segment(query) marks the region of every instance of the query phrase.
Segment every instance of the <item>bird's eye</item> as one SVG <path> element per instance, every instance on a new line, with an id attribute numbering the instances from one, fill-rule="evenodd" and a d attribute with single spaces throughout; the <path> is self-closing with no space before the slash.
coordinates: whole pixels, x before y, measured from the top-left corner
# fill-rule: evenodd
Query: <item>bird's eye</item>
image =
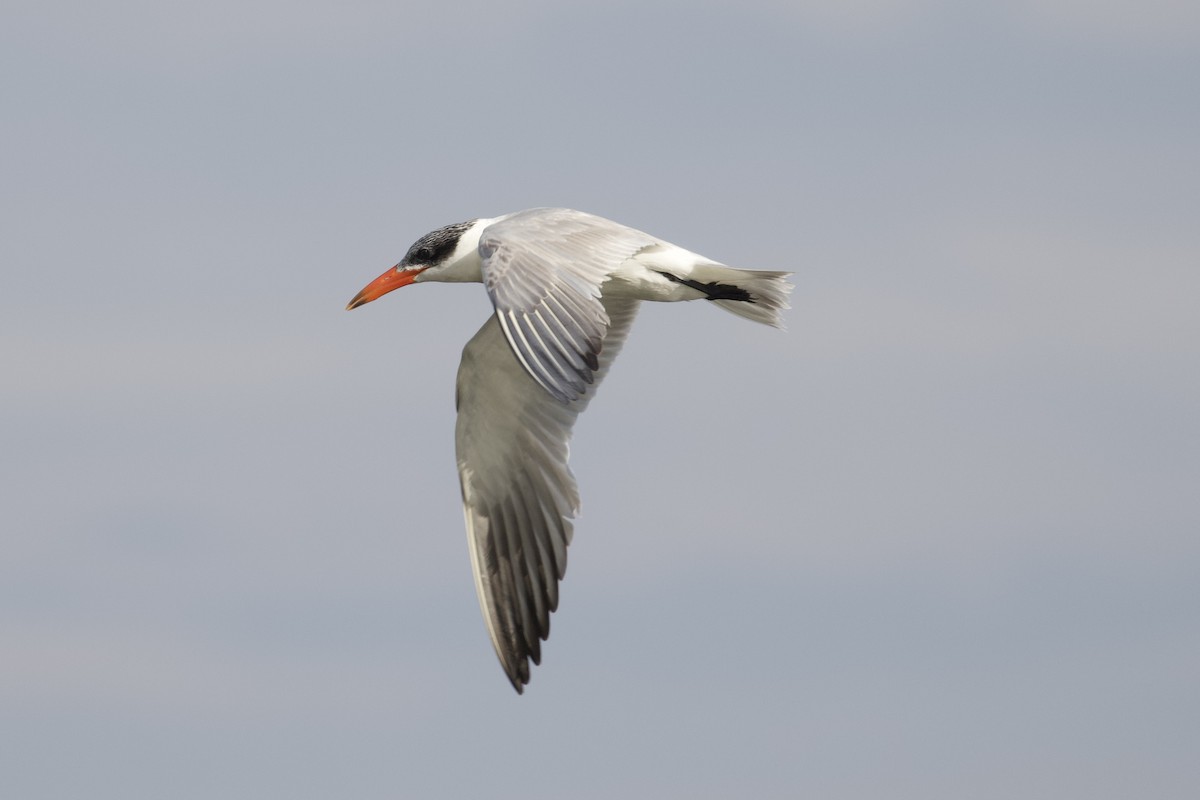
<path id="1" fill-rule="evenodd" d="M 421 247 L 414 254 L 418 261 L 424 263 L 431 261 L 433 258 L 434 254 L 431 248 L 427 247 Z"/>

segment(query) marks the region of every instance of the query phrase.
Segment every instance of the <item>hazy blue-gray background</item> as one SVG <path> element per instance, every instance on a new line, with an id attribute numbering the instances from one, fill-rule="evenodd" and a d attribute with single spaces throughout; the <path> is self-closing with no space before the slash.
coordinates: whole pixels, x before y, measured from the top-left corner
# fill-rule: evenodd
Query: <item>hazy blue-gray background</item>
<path id="1" fill-rule="evenodd" d="M 805 797 L 836 798 L 1190 798 L 1200 783 L 1200 10 L 1184 2 L 819 2 L 401 3 L 59 3 L 27 0 L 0 10 L 0 525 L 0 795 L 6 798 Z M 343 304 L 429 228 L 538 205 L 567 205 L 610 216 L 731 264 L 797 271 L 786 335 L 701 305 L 648 307 L 572 448 L 586 505 L 547 655 L 524 698 L 512 693 L 491 651 L 473 594 L 452 452 L 453 380 L 461 347 L 490 311 L 481 287 L 417 286 L 349 315 Z"/>

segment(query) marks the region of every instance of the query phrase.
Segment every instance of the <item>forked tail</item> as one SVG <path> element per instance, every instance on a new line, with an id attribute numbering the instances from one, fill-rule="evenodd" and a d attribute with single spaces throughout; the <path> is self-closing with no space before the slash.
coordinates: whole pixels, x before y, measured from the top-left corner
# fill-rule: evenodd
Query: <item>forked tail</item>
<path id="1" fill-rule="evenodd" d="M 733 313 L 751 320 L 783 329 L 782 312 L 789 308 L 788 297 L 794 286 L 787 280 L 790 272 L 748 270 L 713 264 L 702 264 L 693 268 L 690 277 L 695 282 L 721 289 L 710 294 L 709 299 L 715 304 Z"/>

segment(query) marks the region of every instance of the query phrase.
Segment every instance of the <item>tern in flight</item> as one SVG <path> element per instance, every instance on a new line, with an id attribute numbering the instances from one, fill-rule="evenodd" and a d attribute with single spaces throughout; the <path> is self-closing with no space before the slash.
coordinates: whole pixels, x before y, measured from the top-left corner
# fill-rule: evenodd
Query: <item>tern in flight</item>
<path id="1" fill-rule="evenodd" d="M 549 636 L 550 614 L 556 610 L 579 501 L 576 483 L 567 461 L 572 429 L 626 339 L 640 302 L 704 300 L 750 320 L 779 327 L 791 288 L 787 272 L 743 270 L 727 266 L 608 219 L 573 210 L 541 208 L 446 226 L 417 239 L 400 262 L 359 291 L 346 307 L 352 310 L 402 286 L 431 281 L 483 283 L 495 311 L 465 347 L 457 377 L 456 451 L 475 586 L 487 629 L 504 671 L 519 694 L 530 679 L 530 661 L 540 664 L 540 643 Z"/>

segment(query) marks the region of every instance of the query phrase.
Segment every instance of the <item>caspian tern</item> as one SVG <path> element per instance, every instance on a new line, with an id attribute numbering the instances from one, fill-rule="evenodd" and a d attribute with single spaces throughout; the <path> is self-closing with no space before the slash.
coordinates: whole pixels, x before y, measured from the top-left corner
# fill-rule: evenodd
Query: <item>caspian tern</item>
<path id="1" fill-rule="evenodd" d="M 457 377 L 456 451 L 475 586 L 490 638 L 506 674 L 519 694 L 530 679 L 529 661 L 540 663 L 540 641 L 548 639 L 551 612 L 556 610 L 579 501 L 576 483 L 567 463 L 571 430 L 627 337 L 640 301 L 708 300 L 742 317 L 778 327 L 791 288 L 786 272 L 737 270 L 613 221 L 574 210 L 546 208 L 450 225 L 418 238 L 400 262 L 366 286 L 346 307 L 352 310 L 402 286 L 430 281 L 483 283 L 496 311 L 465 347 Z"/>

